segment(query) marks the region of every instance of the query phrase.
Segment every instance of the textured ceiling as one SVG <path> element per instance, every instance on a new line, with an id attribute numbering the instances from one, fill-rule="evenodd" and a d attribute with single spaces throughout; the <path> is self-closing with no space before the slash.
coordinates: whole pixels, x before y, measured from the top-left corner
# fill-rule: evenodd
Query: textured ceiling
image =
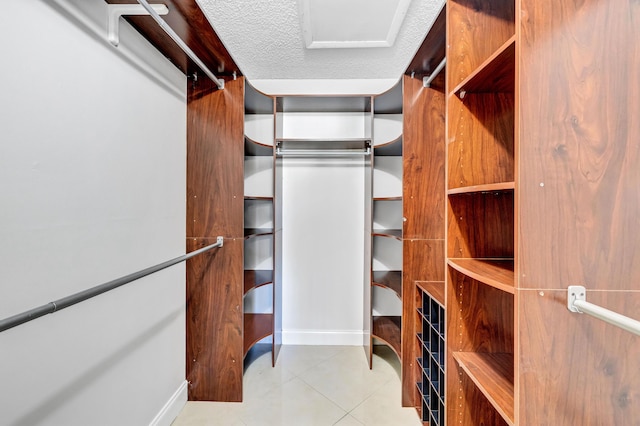
<path id="1" fill-rule="evenodd" d="M 443 5 L 444 0 L 412 0 L 393 47 L 330 49 L 306 49 L 298 11 L 298 2 L 294 0 L 196 0 L 243 73 L 249 81 L 266 80 L 313 80 L 320 79 L 341 80 L 345 79 L 364 80 L 399 80 Z M 361 13 L 376 13 L 370 8 Z"/>

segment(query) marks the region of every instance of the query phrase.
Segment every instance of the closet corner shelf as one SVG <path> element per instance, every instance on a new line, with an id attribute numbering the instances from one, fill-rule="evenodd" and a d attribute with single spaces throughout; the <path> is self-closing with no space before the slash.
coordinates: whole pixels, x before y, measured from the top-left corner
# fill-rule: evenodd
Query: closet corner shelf
<path id="1" fill-rule="evenodd" d="M 453 195 L 474 193 L 483 192 L 498 192 L 511 191 L 515 189 L 515 182 L 511 181 L 512 182 L 504 182 L 488 184 L 470 186 L 448 189 L 447 192 L 448 195 Z"/>
<path id="2" fill-rule="evenodd" d="M 415 281 L 415 283 L 421 290 L 425 292 L 441 306 L 444 308 L 445 306 L 445 287 L 444 282 L 440 281 L 436 281 L 432 282 L 428 281 Z"/>
<path id="3" fill-rule="evenodd" d="M 514 264 L 513 259 L 481 259 L 459 258 L 449 258 L 447 261 L 448 265 L 464 275 L 483 283 L 509 293 L 515 294 L 514 282 L 515 278 L 514 271 Z"/>
<path id="4" fill-rule="evenodd" d="M 254 237 L 260 236 L 269 235 L 273 234 L 273 229 L 271 228 L 246 228 L 245 227 L 244 232 L 245 239 L 248 239 Z"/>
<path id="5" fill-rule="evenodd" d="M 373 316 L 373 322 L 372 333 L 373 337 L 377 338 L 383 341 L 391 347 L 399 358 L 401 359 L 401 316 Z"/>
<path id="6" fill-rule="evenodd" d="M 273 333 L 273 314 L 260 314 L 244 313 L 244 321 L 243 356 L 245 356 L 251 347 L 259 341 Z"/>
<path id="7" fill-rule="evenodd" d="M 401 157 L 403 153 L 402 140 L 402 136 L 393 141 L 382 144 L 376 145 L 373 148 L 374 154 L 375 156 L 396 157 Z"/>
<path id="8" fill-rule="evenodd" d="M 273 283 L 273 270 L 244 270 L 244 294 L 246 294 L 253 289 L 269 284 Z"/>
<path id="9" fill-rule="evenodd" d="M 388 197 L 374 197 L 373 200 L 374 202 L 381 201 L 402 201 L 403 196 L 390 196 Z"/>
<path id="10" fill-rule="evenodd" d="M 395 292 L 398 297 L 402 299 L 402 271 L 373 271 L 372 280 L 374 285 L 389 289 Z"/>
<path id="11" fill-rule="evenodd" d="M 513 35 L 499 48 L 488 58 L 481 64 L 466 78 L 455 87 L 453 91 L 456 95 L 461 96 L 462 92 L 473 93 L 481 93 L 485 92 L 500 93 L 513 93 L 515 85 L 515 35 Z"/>
<path id="12" fill-rule="evenodd" d="M 507 423 L 511 426 L 515 425 L 514 404 L 514 369 L 513 354 L 503 353 L 454 352 L 453 357 L 459 365 L 485 396 Z"/>
<path id="13" fill-rule="evenodd" d="M 273 197 L 271 196 L 261 196 L 245 195 L 244 198 L 244 200 L 248 200 L 265 201 L 273 201 Z"/>
<path id="14" fill-rule="evenodd" d="M 270 145 L 250 139 L 249 137 L 245 136 L 245 156 L 272 156 L 274 149 L 273 145 Z"/>
<path id="15" fill-rule="evenodd" d="M 386 237 L 394 238 L 398 240 L 402 240 L 402 230 L 400 229 L 375 229 L 371 232 L 373 236 Z"/>

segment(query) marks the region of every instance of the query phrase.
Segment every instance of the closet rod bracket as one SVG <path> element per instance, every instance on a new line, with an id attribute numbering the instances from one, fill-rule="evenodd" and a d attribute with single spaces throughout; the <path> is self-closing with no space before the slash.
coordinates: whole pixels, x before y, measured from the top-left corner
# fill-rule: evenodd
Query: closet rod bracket
<path id="1" fill-rule="evenodd" d="M 121 16 L 142 15 L 142 16 L 151 14 L 140 4 L 107 4 L 108 14 L 108 41 L 116 48 L 119 44 L 119 19 Z M 153 4 L 152 7 L 159 15 L 166 15 L 169 11 L 166 5 L 162 4 Z"/>

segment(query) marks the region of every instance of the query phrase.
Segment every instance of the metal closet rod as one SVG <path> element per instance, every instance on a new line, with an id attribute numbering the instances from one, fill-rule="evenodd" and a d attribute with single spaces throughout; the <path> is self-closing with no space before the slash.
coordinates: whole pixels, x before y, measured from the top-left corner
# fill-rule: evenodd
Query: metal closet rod
<path id="1" fill-rule="evenodd" d="M 424 77 L 423 80 L 423 87 L 428 88 L 433 81 L 446 65 L 446 56 L 428 77 Z"/>
<path id="2" fill-rule="evenodd" d="M 224 89 L 224 80 L 217 78 L 199 58 L 167 23 L 161 17 L 146 0 L 137 0 L 140 5 L 144 7 L 149 14 L 165 32 L 190 58 L 217 86 L 220 90 Z"/>
<path id="3" fill-rule="evenodd" d="M 567 307 L 571 312 L 578 313 L 583 313 L 599 319 L 620 328 L 637 335 L 640 335 L 640 321 L 628 317 L 595 304 L 586 301 L 586 290 L 584 286 L 568 286 L 567 295 Z"/>
<path id="4" fill-rule="evenodd" d="M 60 299 L 54 301 L 36 308 L 31 309 L 16 315 L 0 320 L 0 332 L 1 332 L 38 318 L 47 314 L 51 314 L 129 283 L 138 279 L 159 271 L 191 258 L 214 248 L 223 246 L 223 237 L 218 236 L 216 243 L 210 245 L 164 262 L 116 279 L 93 287 Z"/>
<path id="5" fill-rule="evenodd" d="M 276 150 L 276 155 L 281 156 L 309 157 L 334 156 L 357 156 L 370 155 L 370 150 L 330 150 L 308 149 L 289 149 L 281 150 Z"/>

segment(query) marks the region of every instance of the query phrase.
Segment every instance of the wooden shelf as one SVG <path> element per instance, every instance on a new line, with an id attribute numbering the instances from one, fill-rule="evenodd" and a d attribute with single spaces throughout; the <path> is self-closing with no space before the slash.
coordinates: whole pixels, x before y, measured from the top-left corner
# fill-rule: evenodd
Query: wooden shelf
<path id="1" fill-rule="evenodd" d="M 396 139 L 390 142 L 374 146 L 374 156 L 402 156 L 403 150 L 402 135 Z"/>
<path id="2" fill-rule="evenodd" d="M 452 195 L 472 193 L 487 192 L 499 192 L 513 190 L 515 189 L 515 182 L 502 182 L 500 183 L 486 184 L 455 188 L 446 190 L 448 195 Z"/>
<path id="3" fill-rule="evenodd" d="M 512 426 L 515 424 L 514 407 L 514 369 L 513 354 L 494 353 L 454 352 L 453 357 L 469 377 L 476 385 L 507 423 Z"/>
<path id="4" fill-rule="evenodd" d="M 396 238 L 394 239 L 402 240 L 402 230 L 400 229 L 375 229 L 371 232 L 373 236 L 385 237 Z"/>
<path id="5" fill-rule="evenodd" d="M 255 196 L 245 195 L 244 198 L 244 200 L 248 200 L 265 201 L 273 201 L 273 197 L 271 196 Z"/>
<path id="6" fill-rule="evenodd" d="M 245 356 L 251 347 L 259 341 L 273 333 L 273 314 L 258 314 L 244 313 L 244 329 L 243 356 Z"/>
<path id="7" fill-rule="evenodd" d="M 499 93 L 513 93 L 515 85 L 515 35 L 513 35 L 492 55 L 475 69 L 471 74 L 455 87 L 453 91 L 456 95 L 461 96 L 462 91 L 469 93 L 480 93 L 484 92 Z"/>
<path id="8" fill-rule="evenodd" d="M 253 140 L 245 136 L 245 156 L 273 156 L 274 147 L 271 145 L 264 144 Z"/>
<path id="9" fill-rule="evenodd" d="M 261 286 L 273 283 L 273 270 L 244 270 L 244 292 L 245 294 L 255 288 L 261 287 Z"/>
<path id="10" fill-rule="evenodd" d="M 380 339 L 390 346 L 401 360 L 401 316 L 373 316 L 373 322 L 372 333 L 373 337 Z"/>
<path id="11" fill-rule="evenodd" d="M 438 303 L 444 308 L 445 306 L 445 289 L 444 282 L 434 282 L 420 281 L 416 281 L 415 284 L 423 291 L 427 293 Z"/>
<path id="12" fill-rule="evenodd" d="M 273 234 L 273 229 L 271 228 L 246 228 L 245 227 L 244 232 L 245 239 L 247 239 L 258 236 L 269 235 Z"/>
<path id="13" fill-rule="evenodd" d="M 375 197 L 374 196 L 373 201 L 402 201 L 402 196 L 391 196 L 387 197 Z"/>
<path id="14" fill-rule="evenodd" d="M 377 285 L 381 287 L 388 288 L 396 293 L 396 294 L 401 300 L 402 296 L 402 271 L 373 271 L 373 275 L 372 280 L 374 285 Z"/>
<path id="15" fill-rule="evenodd" d="M 461 273 L 473 279 L 506 292 L 513 294 L 515 293 L 514 284 L 514 263 L 512 259 L 495 260 L 493 259 L 469 259 L 465 258 L 455 259 L 449 258 L 447 262 L 449 266 Z"/>

